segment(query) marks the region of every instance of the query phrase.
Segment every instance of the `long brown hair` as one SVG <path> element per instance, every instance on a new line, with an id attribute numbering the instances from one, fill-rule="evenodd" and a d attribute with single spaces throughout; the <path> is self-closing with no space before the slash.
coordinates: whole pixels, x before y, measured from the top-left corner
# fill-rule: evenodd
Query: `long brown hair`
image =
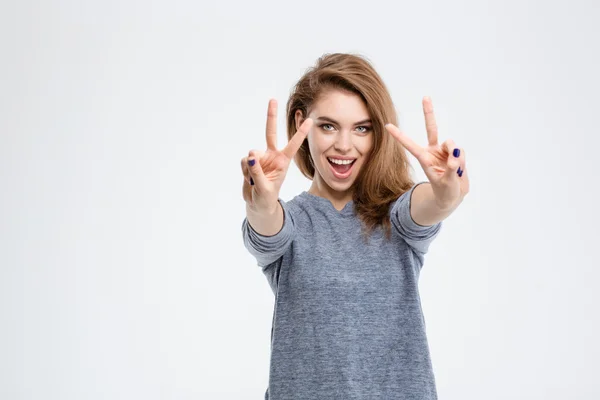
<path id="1" fill-rule="evenodd" d="M 301 110 L 304 120 L 309 114 L 312 106 L 323 94 L 332 89 L 344 90 L 356 94 L 364 101 L 372 122 L 373 146 L 369 158 L 362 168 L 354 184 L 353 199 L 355 211 L 363 223 L 363 235 L 368 236 L 377 225 L 382 225 L 385 230 L 386 238 L 390 239 L 391 227 L 389 215 L 389 206 L 402 194 L 409 190 L 414 184 L 409 173 L 410 167 L 405 148 L 385 130 L 384 125 L 389 122 L 397 126 L 397 115 L 390 94 L 381 78 L 365 56 L 354 54 L 335 53 L 325 54 L 318 59 L 315 65 L 307 70 L 294 87 L 288 100 L 286 109 L 288 141 L 297 131 L 295 117 L 296 110 Z M 296 153 L 294 161 L 304 176 L 312 180 L 315 172 L 308 144 L 307 138 Z"/>

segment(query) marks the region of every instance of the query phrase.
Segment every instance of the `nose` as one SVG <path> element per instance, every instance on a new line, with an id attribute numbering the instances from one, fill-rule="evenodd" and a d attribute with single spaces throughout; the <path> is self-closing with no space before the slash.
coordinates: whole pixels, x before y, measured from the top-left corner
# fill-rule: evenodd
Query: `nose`
<path id="1" fill-rule="evenodd" d="M 352 146 L 351 137 L 351 132 L 344 130 L 340 130 L 337 134 L 336 139 L 334 145 L 334 149 L 342 153 L 345 153 L 350 151 Z"/>

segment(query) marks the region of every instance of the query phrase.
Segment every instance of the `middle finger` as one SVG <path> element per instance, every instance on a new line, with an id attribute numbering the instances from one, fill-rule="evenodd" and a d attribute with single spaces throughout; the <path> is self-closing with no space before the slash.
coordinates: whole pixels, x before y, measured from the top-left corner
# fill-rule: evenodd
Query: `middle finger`
<path id="1" fill-rule="evenodd" d="M 277 121 L 277 103 L 275 99 L 271 99 L 268 105 L 268 109 L 266 127 L 266 135 L 267 149 L 272 150 L 277 150 L 277 129 L 276 125 Z"/>
<path id="2" fill-rule="evenodd" d="M 433 111 L 433 107 L 432 102 L 430 97 L 426 96 L 423 100 L 423 109 L 429 145 L 437 145 L 438 141 L 438 130 L 437 125 Z"/>

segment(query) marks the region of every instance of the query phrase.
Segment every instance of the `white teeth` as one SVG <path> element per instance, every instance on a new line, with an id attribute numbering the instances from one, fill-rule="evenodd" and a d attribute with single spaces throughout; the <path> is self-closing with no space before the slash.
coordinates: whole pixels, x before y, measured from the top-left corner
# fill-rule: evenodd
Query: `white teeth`
<path id="1" fill-rule="evenodd" d="M 327 159 L 333 163 L 341 165 L 350 164 L 355 160 L 341 160 L 329 158 Z"/>

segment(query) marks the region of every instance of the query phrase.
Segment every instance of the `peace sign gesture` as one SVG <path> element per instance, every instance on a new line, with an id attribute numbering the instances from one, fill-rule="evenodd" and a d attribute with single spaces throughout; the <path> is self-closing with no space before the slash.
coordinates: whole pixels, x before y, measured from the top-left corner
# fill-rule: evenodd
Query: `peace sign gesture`
<path id="1" fill-rule="evenodd" d="M 249 155 L 241 159 L 241 167 L 244 175 L 243 192 L 243 199 L 256 211 L 271 210 L 277 205 L 280 190 L 291 161 L 302 144 L 313 124 L 312 119 L 307 118 L 286 146 L 281 150 L 277 150 L 277 100 L 271 99 L 268 106 L 266 129 L 266 137 L 267 147 L 266 151 L 253 150 L 249 151 Z"/>
<path id="2" fill-rule="evenodd" d="M 463 149 L 457 148 L 452 140 L 448 139 L 440 145 L 438 141 L 438 130 L 433 111 L 432 103 L 430 97 L 424 97 L 422 101 L 428 140 L 428 147 L 421 147 L 391 123 L 385 125 L 387 131 L 399 141 L 420 163 L 431 185 L 438 206 L 443 209 L 453 208 L 460 203 L 469 190 L 469 180 L 466 168 L 465 153 Z"/>

